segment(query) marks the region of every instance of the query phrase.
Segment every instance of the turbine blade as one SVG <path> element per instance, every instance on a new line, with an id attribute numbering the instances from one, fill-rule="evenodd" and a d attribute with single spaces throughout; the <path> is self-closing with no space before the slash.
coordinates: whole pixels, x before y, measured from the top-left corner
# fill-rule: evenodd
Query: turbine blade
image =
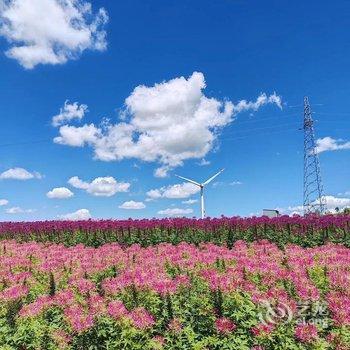
<path id="1" fill-rule="evenodd" d="M 203 183 L 203 187 L 204 186 L 208 184 L 213 180 L 225 170 L 226 169 L 223 169 L 221 170 L 216 174 Z"/>
<path id="2" fill-rule="evenodd" d="M 197 182 L 196 182 L 193 180 L 177 175 L 174 175 L 177 177 L 191 183 L 196 185 L 200 187 L 201 185 Z"/>

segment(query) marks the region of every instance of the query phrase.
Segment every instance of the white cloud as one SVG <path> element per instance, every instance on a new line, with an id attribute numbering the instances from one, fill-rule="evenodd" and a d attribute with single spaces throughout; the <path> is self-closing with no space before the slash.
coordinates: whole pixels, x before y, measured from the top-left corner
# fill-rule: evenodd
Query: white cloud
<path id="1" fill-rule="evenodd" d="M 58 187 L 60 188 L 55 188 L 50 191 L 46 194 L 48 198 L 53 199 L 65 199 L 74 196 L 74 193 L 67 188 L 65 187 Z"/>
<path id="2" fill-rule="evenodd" d="M 82 52 L 88 49 L 102 51 L 106 49 L 106 32 L 102 29 L 109 19 L 107 13 L 102 7 L 97 13 L 93 15 L 91 3 L 83 0 L 0 0 L 0 35 L 7 39 L 11 47 L 6 52 L 7 57 L 17 60 L 25 69 L 31 69 L 40 64 L 63 64 L 69 60 L 78 58 Z"/>
<path id="3" fill-rule="evenodd" d="M 162 198 L 177 199 L 187 198 L 194 194 L 198 193 L 201 189 L 199 187 L 195 185 L 190 183 L 184 182 L 185 183 L 172 185 L 169 186 L 151 190 L 146 193 L 148 197 L 149 198 L 153 200 Z"/>
<path id="4" fill-rule="evenodd" d="M 241 185 L 244 184 L 240 181 L 233 181 L 228 184 L 231 186 Z"/>
<path id="5" fill-rule="evenodd" d="M 211 164 L 211 162 L 203 158 L 202 160 L 201 158 L 201 161 L 197 163 L 199 166 L 207 166 Z"/>
<path id="6" fill-rule="evenodd" d="M 4 199 L 0 199 L 0 206 L 5 206 L 10 202 L 8 200 Z"/>
<path id="7" fill-rule="evenodd" d="M 118 192 L 127 192 L 130 187 L 130 183 L 121 182 L 117 182 L 117 180 L 112 177 L 99 177 L 95 179 L 91 182 L 87 182 L 83 181 L 76 176 L 74 176 L 67 181 L 73 187 L 85 190 L 90 194 L 96 196 L 100 196 L 109 197 L 114 195 Z"/>
<path id="8" fill-rule="evenodd" d="M 82 181 L 79 177 L 75 176 L 73 177 L 71 177 L 68 181 L 68 183 L 72 186 L 76 188 L 81 189 L 87 190 L 88 189 L 90 184 L 87 182 Z"/>
<path id="9" fill-rule="evenodd" d="M 159 216 L 160 215 L 173 216 L 182 216 L 190 214 L 194 213 L 192 209 L 171 208 L 169 208 L 167 209 L 158 211 Z"/>
<path id="10" fill-rule="evenodd" d="M 59 136 L 53 140 L 57 143 L 76 147 L 89 146 L 93 148 L 95 158 L 104 161 L 117 161 L 133 158 L 148 162 L 157 162 L 161 165 L 155 172 L 155 176 L 165 177 L 170 169 L 182 165 L 187 159 L 202 159 L 213 149 L 222 128 L 226 126 L 232 122 L 235 114 L 248 110 L 256 110 L 266 104 L 274 104 L 281 108 L 281 99 L 275 94 L 268 96 L 262 93 L 255 102 L 242 101 L 235 105 L 229 101 L 220 101 L 214 98 L 209 98 L 204 95 L 206 84 L 202 73 L 195 72 L 187 79 L 183 77 L 177 78 L 149 87 L 142 85 L 138 86 L 125 101 L 126 108 L 121 115 L 121 122 L 114 124 L 103 122 L 100 127 L 93 124 L 77 127 L 65 125 L 59 129 Z"/>
<path id="11" fill-rule="evenodd" d="M 217 181 L 212 184 L 212 187 L 217 188 L 215 187 L 228 186 L 226 185 L 232 186 L 236 186 L 244 184 L 240 181 L 235 181 L 227 182 L 221 181 Z"/>
<path id="12" fill-rule="evenodd" d="M 19 207 L 12 207 L 7 209 L 4 211 L 8 214 L 16 214 L 31 213 L 35 212 L 35 209 L 23 209 Z"/>
<path id="13" fill-rule="evenodd" d="M 76 119 L 81 120 L 84 116 L 85 114 L 88 110 L 88 106 L 84 104 L 78 104 L 78 102 L 71 103 L 70 104 L 68 100 L 66 100 L 63 107 L 60 109 L 60 113 L 52 118 L 52 125 L 56 127 L 61 125 L 74 119 Z"/>
<path id="14" fill-rule="evenodd" d="M 350 198 L 341 198 L 328 195 L 329 196 L 324 196 L 324 198 L 326 205 L 328 211 L 334 212 L 336 208 L 340 208 L 338 209 L 342 210 L 349 207 L 350 207 Z"/>
<path id="15" fill-rule="evenodd" d="M 63 215 L 58 216 L 60 219 L 65 220 L 88 220 L 92 218 L 92 217 L 88 209 L 80 209 L 74 212 Z"/>
<path id="16" fill-rule="evenodd" d="M 268 97 L 266 93 L 261 93 L 259 97 L 254 101 L 250 101 L 242 100 L 234 106 L 233 110 L 235 114 L 246 111 L 256 111 L 261 107 L 267 104 L 276 104 L 281 110 L 282 108 L 282 101 L 281 97 L 274 93 Z"/>
<path id="17" fill-rule="evenodd" d="M 323 200 L 326 204 L 326 210 L 329 212 L 334 213 L 336 212 L 335 208 L 339 208 L 340 211 L 346 208 L 350 207 L 350 198 L 337 197 L 329 195 L 327 195 L 322 197 Z M 276 208 L 276 211 L 277 210 L 283 214 L 292 215 L 296 214 L 299 215 L 303 215 L 304 209 L 305 208 L 301 205 L 297 206 L 290 206 L 286 208 Z M 319 203 L 316 201 L 312 203 L 314 204 Z"/>
<path id="18" fill-rule="evenodd" d="M 12 168 L 0 174 L 0 179 L 8 179 L 23 180 L 27 180 L 35 178 L 40 179 L 42 178 L 41 174 L 37 173 L 39 172 L 34 172 L 32 173 L 23 168 Z"/>
<path id="19" fill-rule="evenodd" d="M 122 209 L 135 210 L 144 209 L 146 207 L 144 203 L 140 202 L 130 201 L 126 201 L 128 202 L 125 202 L 121 205 L 118 207 Z"/>
<path id="20" fill-rule="evenodd" d="M 81 127 L 76 127 L 67 125 L 61 126 L 59 130 L 60 136 L 54 138 L 54 142 L 59 144 L 72 146 L 73 147 L 82 147 L 86 144 L 93 145 L 98 142 L 101 137 L 101 130 L 97 128 L 92 124 L 88 125 L 86 124 Z"/>
<path id="21" fill-rule="evenodd" d="M 316 150 L 315 148 L 316 153 L 321 153 L 327 151 L 332 151 L 350 149 L 350 141 L 346 142 L 340 139 L 334 139 L 330 137 L 323 137 L 325 138 L 321 138 L 316 141 Z"/>
<path id="22" fill-rule="evenodd" d="M 183 204 L 190 205 L 197 203 L 199 201 L 196 199 L 188 199 L 190 200 L 182 201 Z"/>

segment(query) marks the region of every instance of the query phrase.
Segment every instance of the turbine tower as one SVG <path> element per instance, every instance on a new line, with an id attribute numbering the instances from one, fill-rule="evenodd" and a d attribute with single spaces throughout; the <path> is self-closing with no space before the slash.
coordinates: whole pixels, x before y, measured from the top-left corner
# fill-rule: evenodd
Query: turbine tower
<path id="1" fill-rule="evenodd" d="M 304 215 L 315 213 L 323 214 L 326 206 L 325 199 L 323 193 L 323 187 L 321 178 L 320 165 L 316 147 L 314 129 L 311 109 L 308 97 L 304 97 L 304 127 L 303 125 L 304 133 L 304 199 L 303 203 Z"/>
<path id="2" fill-rule="evenodd" d="M 200 188 L 201 200 L 201 218 L 204 219 L 205 217 L 205 211 L 204 192 L 204 187 L 210 183 L 212 181 L 225 170 L 223 169 L 221 170 L 213 176 L 204 182 L 203 183 L 199 183 L 193 180 L 177 175 L 174 175 L 177 177 L 195 185 L 199 187 Z"/>

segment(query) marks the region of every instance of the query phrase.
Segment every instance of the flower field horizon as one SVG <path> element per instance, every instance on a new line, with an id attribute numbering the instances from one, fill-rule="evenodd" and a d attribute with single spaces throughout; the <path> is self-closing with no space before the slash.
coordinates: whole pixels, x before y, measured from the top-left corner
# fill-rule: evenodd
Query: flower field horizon
<path id="1" fill-rule="evenodd" d="M 289 244 L 282 249 L 265 240 L 249 243 L 238 240 L 231 249 L 210 243 L 193 244 L 181 243 L 177 246 L 167 243 L 146 247 L 135 245 L 126 247 L 113 243 L 94 248 L 81 245 L 66 247 L 60 244 L 30 242 L 20 243 L 13 240 L 3 240 L 0 245 L 0 287 L 0 343 L 3 349 L 252 349 L 350 349 L 350 249 L 338 244 L 329 244 L 311 249 Z"/>
<path id="2" fill-rule="evenodd" d="M 328 242 L 341 243 L 350 248 L 350 215 L 344 214 L 340 215 L 311 215 L 306 217 L 298 216 L 282 216 L 274 218 L 263 217 L 226 217 L 201 219 L 191 218 L 139 219 L 113 220 L 53 221 L 19 222 L 0 222 L 0 239 L 15 239 L 19 241 L 30 241 L 62 243 L 69 246 L 81 243 L 90 246 L 96 247 L 108 243 L 116 242 L 124 245 L 139 244 L 146 246 L 164 242 L 175 244 L 182 242 L 198 244 L 202 242 L 209 242 L 230 247 L 238 240 L 253 242 L 257 240 L 266 239 L 281 246 L 290 243 L 298 244 L 304 246 L 313 246 L 322 245 Z"/>

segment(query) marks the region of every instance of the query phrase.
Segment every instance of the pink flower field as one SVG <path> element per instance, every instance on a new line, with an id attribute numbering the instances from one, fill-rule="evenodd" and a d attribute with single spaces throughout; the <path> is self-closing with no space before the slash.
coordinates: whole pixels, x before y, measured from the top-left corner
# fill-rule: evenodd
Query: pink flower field
<path id="1" fill-rule="evenodd" d="M 231 249 L 209 243 L 202 243 L 197 246 L 186 243 L 175 245 L 164 243 L 143 248 L 137 244 L 126 247 L 113 243 L 94 248 L 81 245 L 66 247 L 62 245 L 35 242 L 21 243 L 11 240 L 5 240 L 0 243 L 0 338 L 1 349 L 252 349 L 350 349 L 350 249 L 342 245 L 328 244 L 312 248 L 304 248 L 294 245 L 286 245 L 283 250 L 265 240 L 248 243 L 238 240 Z"/>

